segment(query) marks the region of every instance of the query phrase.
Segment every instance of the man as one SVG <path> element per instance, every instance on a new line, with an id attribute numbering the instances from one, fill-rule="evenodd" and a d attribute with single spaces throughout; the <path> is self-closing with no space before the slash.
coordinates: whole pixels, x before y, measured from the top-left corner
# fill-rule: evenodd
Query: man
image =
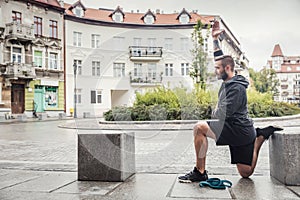
<path id="1" fill-rule="evenodd" d="M 256 164 L 259 151 L 264 141 L 268 139 L 275 131 L 283 129 L 277 127 L 271 126 L 261 129 L 260 128 L 254 129 L 253 122 L 248 115 L 246 89 L 250 83 L 242 76 L 235 75 L 234 68 L 235 63 L 232 57 L 227 55 L 223 55 L 223 53 L 219 46 L 218 37 L 224 31 L 219 29 L 219 22 L 215 21 L 212 29 L 212 33 L 214 46 L 215 68 L 215 72 L 218 78 L 223 80 L 218 96 L 219 97 L 216 109 L 212 112 L 212 117 L 218 120 L 213 121 L 197 123 L 194 127 L 194 144 L 196 156 L 196 167 L 190 172 L 178 178 L 180 182 L 188 182 L 203 181 L 208 179 L 207 171 L 205 169 L 206 154 L 208 146 L 207 137 L 211 138 L 215 140 L 217 145 L 228 145 L 231 153 L 231 163 L 236 165 L 239 173 L 242 177 L 246 178 L 253 174 Z"/>

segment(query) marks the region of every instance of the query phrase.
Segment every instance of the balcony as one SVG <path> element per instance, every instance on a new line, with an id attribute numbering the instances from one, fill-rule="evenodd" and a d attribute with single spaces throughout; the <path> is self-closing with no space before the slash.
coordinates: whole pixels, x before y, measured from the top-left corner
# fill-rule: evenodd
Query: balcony
<path id="1" fill-rule="evenodd" d="M 36 77 L 35 70 L 35 69 L 32 64 L 16 63 L 9 63 L 6 65 L 6 69 L 0 71 L 4 72 L 1 74 L 3 75 L 7 78 L 12 79 L 33 79 Z"/>
<path id="2" fill-rule="evenodd" d="M 17 23 L 15 20 L 14 22 L 13 22 L 6 24 L 6 38 L 9 39 L 14 39 L 22 41 L 31 41 L 35 38 L 34 33 L 34 29 L 33 25 L 29 25 Z"/>
<path id="3" fill-rule="evenodd" d="M 159 75 L 149 76 L 148 75 L 137 77 L 132 77 L 130 74 L 130 82 L 131 86 L 145 86 L 145 87 L 149 86 L 153 86 L 160 85 L 162 82 L 162 75 L 157 76 Z"/>
<path id="4" fill-rule="evenodd" d="M 134 46 L 130 46 L 129 49 L 129 55 L 131 60 L 142 61 L 159 61 L 162 57 L 162 47 L 150 47 Z"/>

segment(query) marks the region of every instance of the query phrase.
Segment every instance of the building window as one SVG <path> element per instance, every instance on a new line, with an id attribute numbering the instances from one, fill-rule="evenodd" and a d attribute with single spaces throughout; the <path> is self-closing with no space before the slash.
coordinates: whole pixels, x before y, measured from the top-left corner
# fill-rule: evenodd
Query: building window
<path id="1" fill-rule="evenodd" d="M 56 21 L 50 20 L 49 23 L 49 29 L 50 33 L 49 31 L 49 36 L 52 38 L 58 38 L 58 22 Z"/>
<path id="2" fill-rule="evenodd" d="M 141 46 L 142 38 L 133 38 L 133 46 L 141 47 L 139 46 Z"/>
<path id="3" fill-rule="evenodd" d="M 34 53 L 34 61 L 35 67 L 37 67 L 42 68 L 43 64 L 43 60 L 42 51 L 39 51 L 35 50 Z"/>
<path id="4" fill-rule="evenodd" d="M 82 45 L 81 41 L 82 35 L 82 33 L 80 32 L 75 32 L 74 30 L 73 35 L 73 46 L 81 47 Z"/>
<path id="5" fill-rule="evenodd" d="M 34 16 L 34 32 L 36 36 L 42 36 L 42 18 Z"/>
<path id="6" fill-rule="evenodd" d="M 154 17 L 151 15 L 146 15 L 144 18 L 144 23 L 147 24 L 153 24 L 154 22 Z"/>
<path id="7" fill-rule="evenodd" d="M 12 62 L 21 63 L 22 63 L 22 48 L 20 47 L 12 47 L 12 59 L 11 57 Z"/>
<path id="8" fill-rule="evenodd" d="M 78 6 L 74 8 L 73 13 L 78 17 L 83 17 L 83 12 L 84 14 L 83 9 L 81 6 Z"/>
<path id="9" fill-rule="evenodd" d="M 142 63 L 134 63 L 134 71 L 133 76 L 136 78 L 142 78 Z"/>
<path id="10" fill-rule="evenodd" d="M 113 66 L 113 76 L 116 77 L 125 77 L 125 63 L 114 63 Z"/>
<path id="11" fill-rule="evenodd" d="M 48 86 L 46 86 L 45 89 L 45 107 L 48 108 L 57 108 L 58 106 L 58 87 Z"/>
<path id="12" fill-rule="evenodd" d="M 148 70 L 148 76 L 147 74 L 148 80 L 156 80 L 157 76 L 156 78 L 157 72 L 157 68 L 156 63 L 148 63 L 148 68 L 147 72 Z"/>
<path id="13" fill-rule="evenodd" d="M 92 90 L 91 93 L 91 104 L 101 104 L 102 102 L 102 90 Z"/>
<path id="14" fill-rule="evenodd" d="M 188 51 L 189 50 L 188 43 L 188 38 L 182 38 L 180 39 L 181 41 L 181 51 Z"/>
<path id="15" fill-rule="evenodd" d="M 92 42 L 92 48 L 99 48 L 100 46 L 100 35 L 96 34 L 92 34 L 92 39 L 91 44 Z"/>
<path id="16" fill-rule="evenodd" d="M 165 49 L 168 50 L 172 50 L 173 48 L 173 38 L 165 38 Z"/>
<path id="17" fill-rule="evenodd" d="M 82 75 L 82 61 L 80 60 L 74 60 L 73 63 L 75 63 L 77 66 L 77 75 Z"/>
<path id="18" fill-rule="evenodd" d="M 18 23 L 19 24 L 23 23 L 22 22 L 22 14 L 20 12 L 12 11 L 12 21 L 14 21 Z"/>
<path id="19" fill-rule="evenodd" d="M 165 76 L 173 76 L 173 64 L 171 63 L 166 63 L 165 66 Z"/>
<path id="20" fill-rule="evenodd" d="M 75 102 L 79 104 L 81 104 L 82 100 L 81 102 L 82 98 L 81 100 L 82 93 L 82 89 L 76 89 L 76 96 L 74 93 L 75 98 Z"/>
<path id="21" fill-rule="evenodd" d="M 184 76 L 188 76 L 189 74 L 189 63 L 181 63 L 181 75 Z"/>
<path id="22" fill-rule="evenodd" d="M 156 45 L 156 38 L 148 38 L 148 48 L 149 46 L 148 50 L 149 52 L 153 52 L 156 51 L 156 47 L 155 49 Z"/>
<path id="23" fill-rule="evenodd" d="M 59 69 L 58 62 L 58 54 L 56 53 L 50 52 L 49 57 L 49 69 L 57 70 Z"/>
<path id="24" fill-rule="evenodd" d="M 189 22 L 189 16 L 186 14 L 182 14 L 179 19 L 179 22 L 182 24 L 188 24 Z"/>
<path id="25" fill-rule="evenodd" d="M 113 16 L 113 20 L 116 22 L 123 22 L 124 18 L 123 19 L 123 14 L 119 12 L 116 12 Z"/>
<path id="26" fill-rule="evenodd" d="M 92 76 L 97 76 L 95 75 L 100 76 L 100 62 L 98 61 L 92 61 Z"/>
<path id="27" fill-rule="evenodd" d="M 292 69 L 289 65 L 287 68 L 287 71 L 291 71 Z"/>

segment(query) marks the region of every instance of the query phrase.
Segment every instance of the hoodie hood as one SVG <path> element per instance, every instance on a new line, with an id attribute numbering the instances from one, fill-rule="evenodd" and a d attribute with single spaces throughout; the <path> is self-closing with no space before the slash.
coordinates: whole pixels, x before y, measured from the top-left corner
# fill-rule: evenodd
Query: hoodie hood
<path id="1" fill-rule="evenodd" d="M 225 82 L 225 85 L 226 87 L 234 83 L 238 83 L 242 85 L 246 88 L 247 88 L 249 84 L 248 80 L 243 76 L 241 75 L 237 75 L 233 77 L 229 80 L 230 81 Z"/>

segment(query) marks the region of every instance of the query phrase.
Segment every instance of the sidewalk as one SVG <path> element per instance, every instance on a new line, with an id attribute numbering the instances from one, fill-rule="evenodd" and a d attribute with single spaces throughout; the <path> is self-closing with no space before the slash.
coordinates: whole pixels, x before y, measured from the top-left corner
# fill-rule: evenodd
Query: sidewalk
<path id="1" fill-rule="evenodd" d="M 230 164 L 229 152 L 227 147 L 216 147 L 213 141 L 209 139 L 209 146 L 207 158 L 207 168 L 209 177 L 217 177 L 232 181 L 234 187 L 223 190 L 215 190 L 208 188 L 199 188 L 198 183 L 184 184 L 177 181 L 178 176 L 192 170 L 194 163 L 194 152 L 191 134 L 193 121 L 176 123 L 163 123 L 153 122 L 141 124 L 135 123 L 103 123 L 99 124 L 97 119 L 79 119 L 73 120 L 61 121 L 61 126 L 69 129 L 62 129 L 66 135 L 60 133 L 51 137 L 63 137 L 56 142 L 48 141 L 56 149 L 43 147 L 48 143 L 33 146 L 38 143 L 27 139 L 22 142 L 17 140 L 0 140 L 1 155 L 0 166 L 0 200 L 39 200 L 43 199 L 56 200 L 81 200 L 104 199 L 119 200 L 128 199 L 155 200 L 166 199 L 170 200 L 214 199 L 300 199 L 300 186 L 286 186 L 270 177 L 269 173 L 268 142 L 264 144 L 261 150 L 256 170 L 253 176 L 249 179 L 244 179 L 239 176 L 234 165 Z M 74 129 L 77 133 L 80 129 L 99 130 L 106 127 L 108 129 L 136 129 L 136 173 L 124 182 L 97 182 L 77 181 L 76 147 L 76 138 L 72 139 L 70 143 L 66 143 L 64 138 L 70 138 L 70 132 Z M 271 123 L 283 124 L 287 126 L 300 126 L 299 117 L 292 116 L 284 119 L 280 118 L 267 120 L 255 121 L 256 126 L 264 126 Z M 31 159 L 30 154 L 35 157 L 37 153 L 44 157 L 43 161 L 35 161 L 36 157 Z M 12 121 L 0 124 L 4 125 L 2 130 L 18 121 Z M 47 123 L 58 119 L 44 119 L 43 127 L 47 128 Z M 53 154 L 63 154 L 52 162 Z M 6 154 L 10 154 L 13 158 L 8 157 L 4 159 Z M 25 124 L 34 127 L 36 123 Z M 17 123 L 18 127 L 23 127 L 22 123 Z M 24 158 L 17 162 L 19 156 Z M 32 120 L 27 122 L 38 122 Z M 20 137 L 18 132 L 16 138 Z M 68 144 L 70 147 L 65 148 Z"/>

